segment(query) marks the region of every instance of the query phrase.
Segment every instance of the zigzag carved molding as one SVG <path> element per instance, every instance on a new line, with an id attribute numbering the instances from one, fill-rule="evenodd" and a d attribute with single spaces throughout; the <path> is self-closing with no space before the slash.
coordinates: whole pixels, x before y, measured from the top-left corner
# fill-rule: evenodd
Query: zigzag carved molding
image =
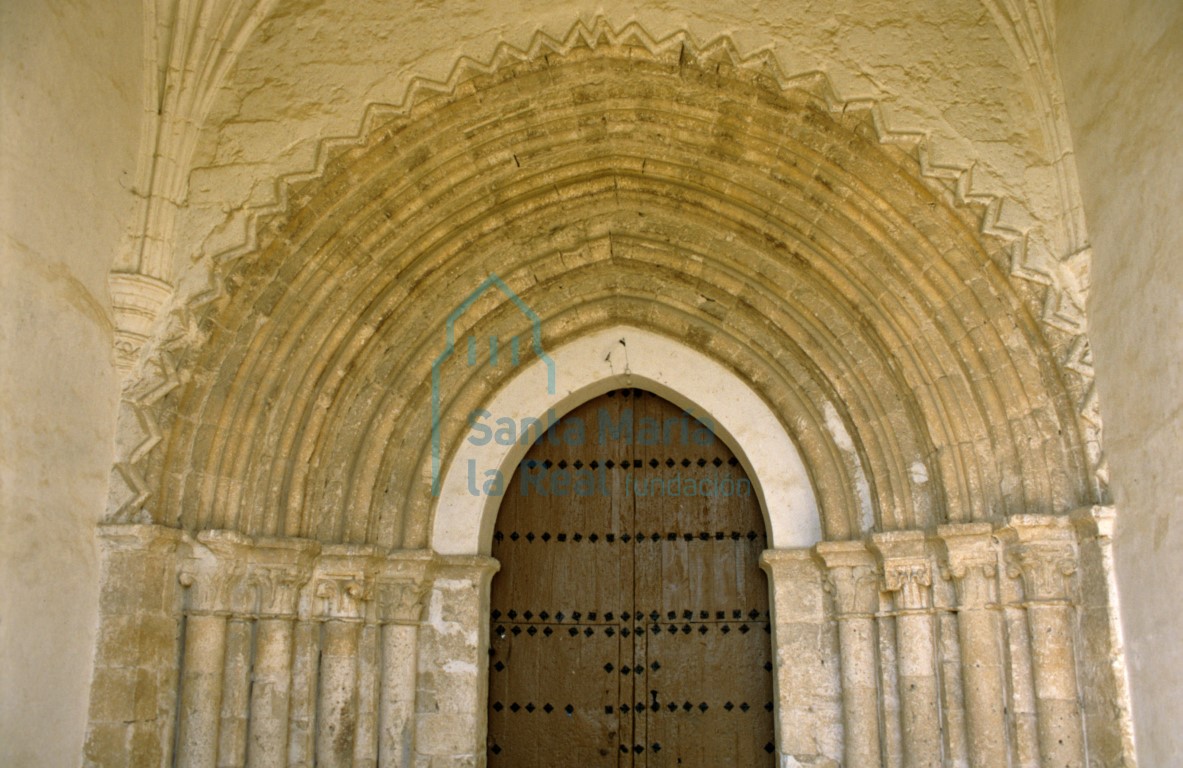
<path id="1" fill-rule="evenodd" d="M 1108 474 L 1101 450 L 1101 426 L 1084 310 L 1088 286 L 1088 248 L 1057 260 L 1036 231 L 1022 231 L 1005 225 L 1002 219 L 1006 196 L 975 187 L 973 166 L 940 165 L 930 161 L 934 154 L 931 138 L 922 132 L 892 130 L 878 101 L 842 98 L 825 72 L 812 71 L 787 76 L 769 49 L 743 55 L 727 35 L 701 43 L 684 30 L 657 39 L 634 21 L 616 30 L 602 17 L 589 24 L 579 21 L 560 39 L 539 30 L 525 49 L 502 42 L 487 62 L 461 56 L 446 79 L 413 78 L 401 104 L 368 104 L 356 134 L 319 141 L 312 167 L 276 178 L 272 203 L 240 211 L 243 236 L 239 244 L 212 257 L 206 288 L 175 300 L 154 338 L 145 345 L 136 370 L 125 382 L 124 403 L 134 416 L 134 427 L 126 417 L 120 431 L 135 430 L 140 434 L 115 467 L 128 492 L 112 491 L 111 520 L 128 521 L 144 518 L 143 507 L 154 491 L 144 467 L 163 441 L 160 402 L 183 382 L 178 363 L 202 343 L 198 321 L 213 303 L 228 295 L 224 280 L 235 262 L 257 250 L 264 219 L 290 211 L 294 187 L 322 176 L 330 159 L 351 146 L 360 145 L 379 126 L 410 111 L 411 107 L 427 95 L 453 93 L 466 79 L 493 72 L 506 65 L 547 56 L 563 56 L 575 48 L 607 45 L 641 47 L 655 56 L 676 51 L 699 58 L 724 57 L 735 67 L 761 71 L 785 90 L 802 89 L 818 97 L 835 113 L 866 112 L 881 143 L 899 145 L 916 154 L 923 178 L 936 187 L 951 192 L 958 204 L 981 209 L 981 233 L 998 238 L 1009 249 L 1010 277 L 1034 288 L 1042 298 L 1034 309 L 1051 337 L 1067 340 L 1052 347 L 1067 349 L 1059 364 L 1076 379 L 1077 406 L 1099 497 L 1104 497 Z"/>

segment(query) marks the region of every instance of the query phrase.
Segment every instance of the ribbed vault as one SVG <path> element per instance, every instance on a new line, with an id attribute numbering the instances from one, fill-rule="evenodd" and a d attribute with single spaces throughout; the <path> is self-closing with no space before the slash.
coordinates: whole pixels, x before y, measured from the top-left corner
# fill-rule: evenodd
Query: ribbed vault
<path id="1" fill-rule="evenodd" d="M 428 546 L 431 510 L 431 366 L 442 351 L 446 317 L 492 272 L 541 316 L 544 348 L 620 324 L 666 333 L 721 362 L 762 396 L 792 435 L 811 476 L 827 539 L 855 537 L 870 525 L 885 530 L 1030 513 L 1058 513 L 1092 501 L 1076 416 L 1055 361 L 1026 301 L 1004 274 L 1002 246 L 977 232 L 977 214 L 922 182 L 916 160 L 902 149 L 882 145 L 862 117 L 835 115 L 806 91 L 781 91 L 770 78 L 721 60 L 651 54 L 640 48 L 603 46 L 513 64 L 463 82 L 454 93 L 425 96 L 409 111 L 329 162 L 322 177 L 293 190 L 291 212 L 266 223 L 259 251 L 229 275 L 227 295 L 203 320 L 209 340 L 183 362 L 187 382 L 175 400 L 154 510 L 157 519 L 182 526 L 406 547 Z M 469 418 L 516 370 L 511 366 L 454 366 L 447 369 L 440 431 L 445 452 L 462 440 Z M 476 303 L 457 329 L 508 338 L 522 333 L 522 317 L 512 302 L 494 297 Z"/>

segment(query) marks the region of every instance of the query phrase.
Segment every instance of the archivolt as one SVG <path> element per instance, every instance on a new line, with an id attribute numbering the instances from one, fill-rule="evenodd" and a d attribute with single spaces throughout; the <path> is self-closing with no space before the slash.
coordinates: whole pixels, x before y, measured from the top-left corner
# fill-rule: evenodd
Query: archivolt
<path id="1" fill-rule="evenodd" d="M 430 545 L 431 365 L 442 349 L 445 318 L 492 271 L 542 317 L 544 346 L 555 346 L 616 324 L 651 329 L 698 348 L 745 380 L 783 421 L 811 474 L 826 538 L 854 537 L 867 527 L 890 529 L 1027 512 L 1056 513 L 1092 500 L 1075 412 L 1045 337 L 1002 269 L 1002 245 L 975 232 L 975 215 L 922 183 L 914 157 L 879 143 L 865 119 L 834 115 L 806 91 L 782 92 L 760 74 L 718 61 L 607 45 L 512 64 L 459 84 L 454 93 L 432 95 L 327 164 L 324 175 L 293 190 L 291 212 L 266 224 L 259 253 L 229 277 L 227 294 L 203 321 L 210 340 L 184 364 L 187 382 L 174 401 L 155 514 L 185 526 L 409 547 Z M 449 371 L 441 423 L 442 446 L 456 445 L 471 414 L 502 385 L 511 367 L 456 367 Z M 474 304 L 462 329 L 512 337 L 522 321 L 510 301 Z"/>

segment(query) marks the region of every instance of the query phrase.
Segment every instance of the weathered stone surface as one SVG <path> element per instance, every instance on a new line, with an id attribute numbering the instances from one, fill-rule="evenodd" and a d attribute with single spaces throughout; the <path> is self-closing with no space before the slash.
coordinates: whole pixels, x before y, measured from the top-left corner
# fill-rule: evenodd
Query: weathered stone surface
<path id="1" fill-rule="evenodd" d="M 426 374 L 442 322 L 471 280 L 495 270 L 548 317 L 548 345 L 623 323 L 659 332 L 718 361 L 773 410 L 796 442 L 818 503 L 822 569 L 802 552 L 774 556 L 778 682 L 790 697 L 777 699 L 782 765 L 829 765 L 873 729 L 881 740 L 866 764 L 996 764 L 1003 749 L 1013 765 L 1133 763 L 1113 562 L 1123 575 L 1146 764 L 1170 761 L 1179 696 L 1171 587 L 1144 589 L 1173 568 L 1170 519 L 1179 494 L 1178 322 L 1170 322 L 1179 236 L 1164 153 L 1177 151 L 1166 90 L 1180 47 L 1177 17 L 1138 1 L 1120 21 L 1093 2 L 1025 5 L 971 2 L 867 3 L 848 13 L 823 4 L 603 6 L 603 18 L 580 17 L 573 6 L 396 8 L 379 1 L 61 4 L 0 9 L 4 56 L 3 231 L 2 565 L 6 587 L 0 614 L 0 763 L 32 765 L 131 765 L 185 763 L 311 765 L 319 745 L 324 764 L 481 765 L 482 672 L 469 634 L 483 626 L 480 580 L 453 573 L 478 594 L 433 589 Z M 1123 517 L 1116 535 L 1089 512 L 1067 531 L 1062 515 L 1108 500 L 1084 304 L 1091 252 L 1074 172 L 1079 161 L 1099 256 L 1093 316 L 1102 394 L 1118 413 L 1108 449 Z M 446 371 L 445 446 L 464 433 L 466 415 L 505 385 L 504 373 Z M 842 595 L 850 567 L 830 560 L 878 534 L 862 575 L 885 590 Z M 102 590 L 90 536 L 109 489 L 114 519 L 159 525 L 104 530 Z M 461 326 L 520 331 L 490 302 Z M 845 725 L 842 708 L 856 688 L 869 715 Z M 1078 149 L 1070 138 L 1059 72 L 1064 71 Z M 929 714 L 914 727 L 919 676 Z M 97 632 L 89 710 L 83 692 Z M 863 653 L 843 666 L 843 636 Z M 922 542 L 923 564 L 896 544 Z M 127 385 L 117 418 L 117 367 Z"/>

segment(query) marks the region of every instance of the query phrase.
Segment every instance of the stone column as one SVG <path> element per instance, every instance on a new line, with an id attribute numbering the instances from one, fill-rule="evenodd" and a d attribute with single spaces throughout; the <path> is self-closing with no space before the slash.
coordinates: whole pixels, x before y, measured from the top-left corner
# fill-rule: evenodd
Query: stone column
<path id="1" fill-rule="evenodd" d="M 291 669 L 291 685 L 288 728 L 288 765 L 292 768 L 311 768 L 315 761 L 317 679 L 318 675 L 319 623 L 302 613 L 293 626 L 293 659 Z"/>
<path id="2" fill-rule="evenodd" d="M 294 654 L 293 629 L 296 618 L 300 590 L 310 577 L 312 559 L 319 549 L 315 543 L 307 540 L 261 540 L 252 558 L 253 578 L 260 588 L 253 675 L 254 681 L 251 689 L 248 764 L 260 768 L 285 768 L 288 764 L 288 727 L 290 711 Z"/>
<path id="3" fill-rule="evenodd" d="M 941 721 L 938 700 L 935 629 L 931 598 L 932 566 L 924 534 L 918 531 L 900 531 L 874 534 L 873 542 L 882 559 L 885 591 L 894 593 L 897 640 L 897 653 L 905 765 L 909 768 L 937 768 L 942 765 Z"/>
<path id="4" fill-rule="evenodd" d="M 245 764 L 249 710 L 250 680 L 252 669 L 253 619 L 247 615 L 235 613 L 227 621 L 218 752 L 218 764 L 220 768 L 231 768 Z"/>
<path id="5" fill-rule="evenodd" d="M 320 635 L 320 659 L 317 689 L 316 737 L 316 764 L 325 768 L 346 768 L 352 765 L 358 717 L 357 698 L 359 641 L 369 593 L 364 574 L 353 569 L 334 567 L 325 565 L 325 573 L 317 578 L 314 593 L 317 600 L 317 617 L 321 620 Z"/>
<path id="6" fill-rule="evenodd" d="M 487 689 L 489 584 L 500 564 L 491 557 L 460 555 L 439 557 L 429 605 L 429 614 L 420 634 L 419 686 L 415 735 L 416 764 L 436 768 L 468 768 L 485 765 L 487 726 Z"/>
<path id="7" fill-rule="evenodd" d="M 844 728 L 844 754 L 843 765 L 847 768 L 878 768 L 881 763 L 879 719 L 878 665 L 876 651 L 875 616 L 878 605 L 877 571 L 874 557 L 860 541 L 820 542 L 815 549 L 828 568 L 829 590 L 833 596 L 838 625 Z"/>
<path id="8" fill-rule="evenodd" d="M 962 670 L 963 657 L 958 622 L 956 590 L 946 574 L 940 578 L 935 578 L 932 587 L 932 599 L 937 642 L 935 654 L 937 666 L 942 736 L 944 740 L 943 751 L 944 764 L 954 766 L 969 766 L 968 726 Z M 938 567 L 936 573 L 941 576 L 942 572 Z"/>
<path id="9" fill-rule="evenodd" d="M 1024 515 L 1011 518 L 1005 532 L 1009 545 L 1007 554 L 1010 576 L 1022 578 L 1031 644 L 1031 652 L 1042 765 L 1058 768 L 1074 768 L 1084 765 L 1084 742 L 1076 674 L 1075 643 L 1071 580 L 1077 569 L 1077 550 L 1073 525 L 1067 517 Z"/>
<path id="10" fill-rule="evenodd" d="M 1012 762 L 1015 768 L 1038 768 L 1040 764 L 1039 752 L 1038 719 L 1032 669 L 1031 644 L 1021 586 L 1016 578 L 1001 578 L 999 582 L 999 595 L 1002 605 L 1002 617 L 1005 628 L 1005 643 L 1008 661 L 1006 672 L 1010 691 L 1009 705 L 1011 725 L 1013 729 Z M 1003 532 L 997 532 L 998 537 L 1003 538 Z"/>
<path id="11" fill-rule="evenodd" d="M 380 657 L 379 626 L 368 621 L 362 625 L 358 642 L 357 665 L 357 714 L 356 733 L 352 763 L 353 768 L 375 768 L 378 764 L 378 730 L 380 675 Z"/>
<path id="12" fill-rule="evenodd" d="M 246 551 L 250 545 L 249 538 L 230 532 L 218 531 L 199 534 L 188 559 L 182 565 L 179 581 L 187 590 L 184 649 L 181 676 L 181 688 L 177 766 L 181 768 L 215 768 L 217 763 L 226 659 L 227 623 L 231 610 L 231 593 L 245 573 Z"/>
<path id="13" fill-rule="evenodd" d="M 876 631 L 878 635 L 878 647 L 881 733 L 883 761 L 883 768 L 904 768 L 902 722 L 899 689 L 895 617 L 886 607 L 887 601 L 880 597 L 880 605 L 884 606 L 876 616 Z"/>
<path id="14" fill-rule="evenodd" d="M 419 624 L 423 611 L 425 598 L 431 587 L 431 555 L 427 552 L 406 554 L 389 562 L 376 583 L 379 630 L 380 671 L 378 723 L 378 755 L 380 768 L 411 768 L 414 751 L 414 724 Z"/>
<path id="15" fill-rule="evenodd" d="M 939 527 L 937 531 L 945 546 L 949 574 L 955 586 L 958 608 L 957 621 L 967 722 L 969 764 L 974 768 L 990 768 L 1007 765 L 1008 745 L 1005 709 L 1006 694 L 1001 646 L 1000 609 L 997 590 L 998 554 L 991 524 L 985 523 L 967 523 Z"/>

